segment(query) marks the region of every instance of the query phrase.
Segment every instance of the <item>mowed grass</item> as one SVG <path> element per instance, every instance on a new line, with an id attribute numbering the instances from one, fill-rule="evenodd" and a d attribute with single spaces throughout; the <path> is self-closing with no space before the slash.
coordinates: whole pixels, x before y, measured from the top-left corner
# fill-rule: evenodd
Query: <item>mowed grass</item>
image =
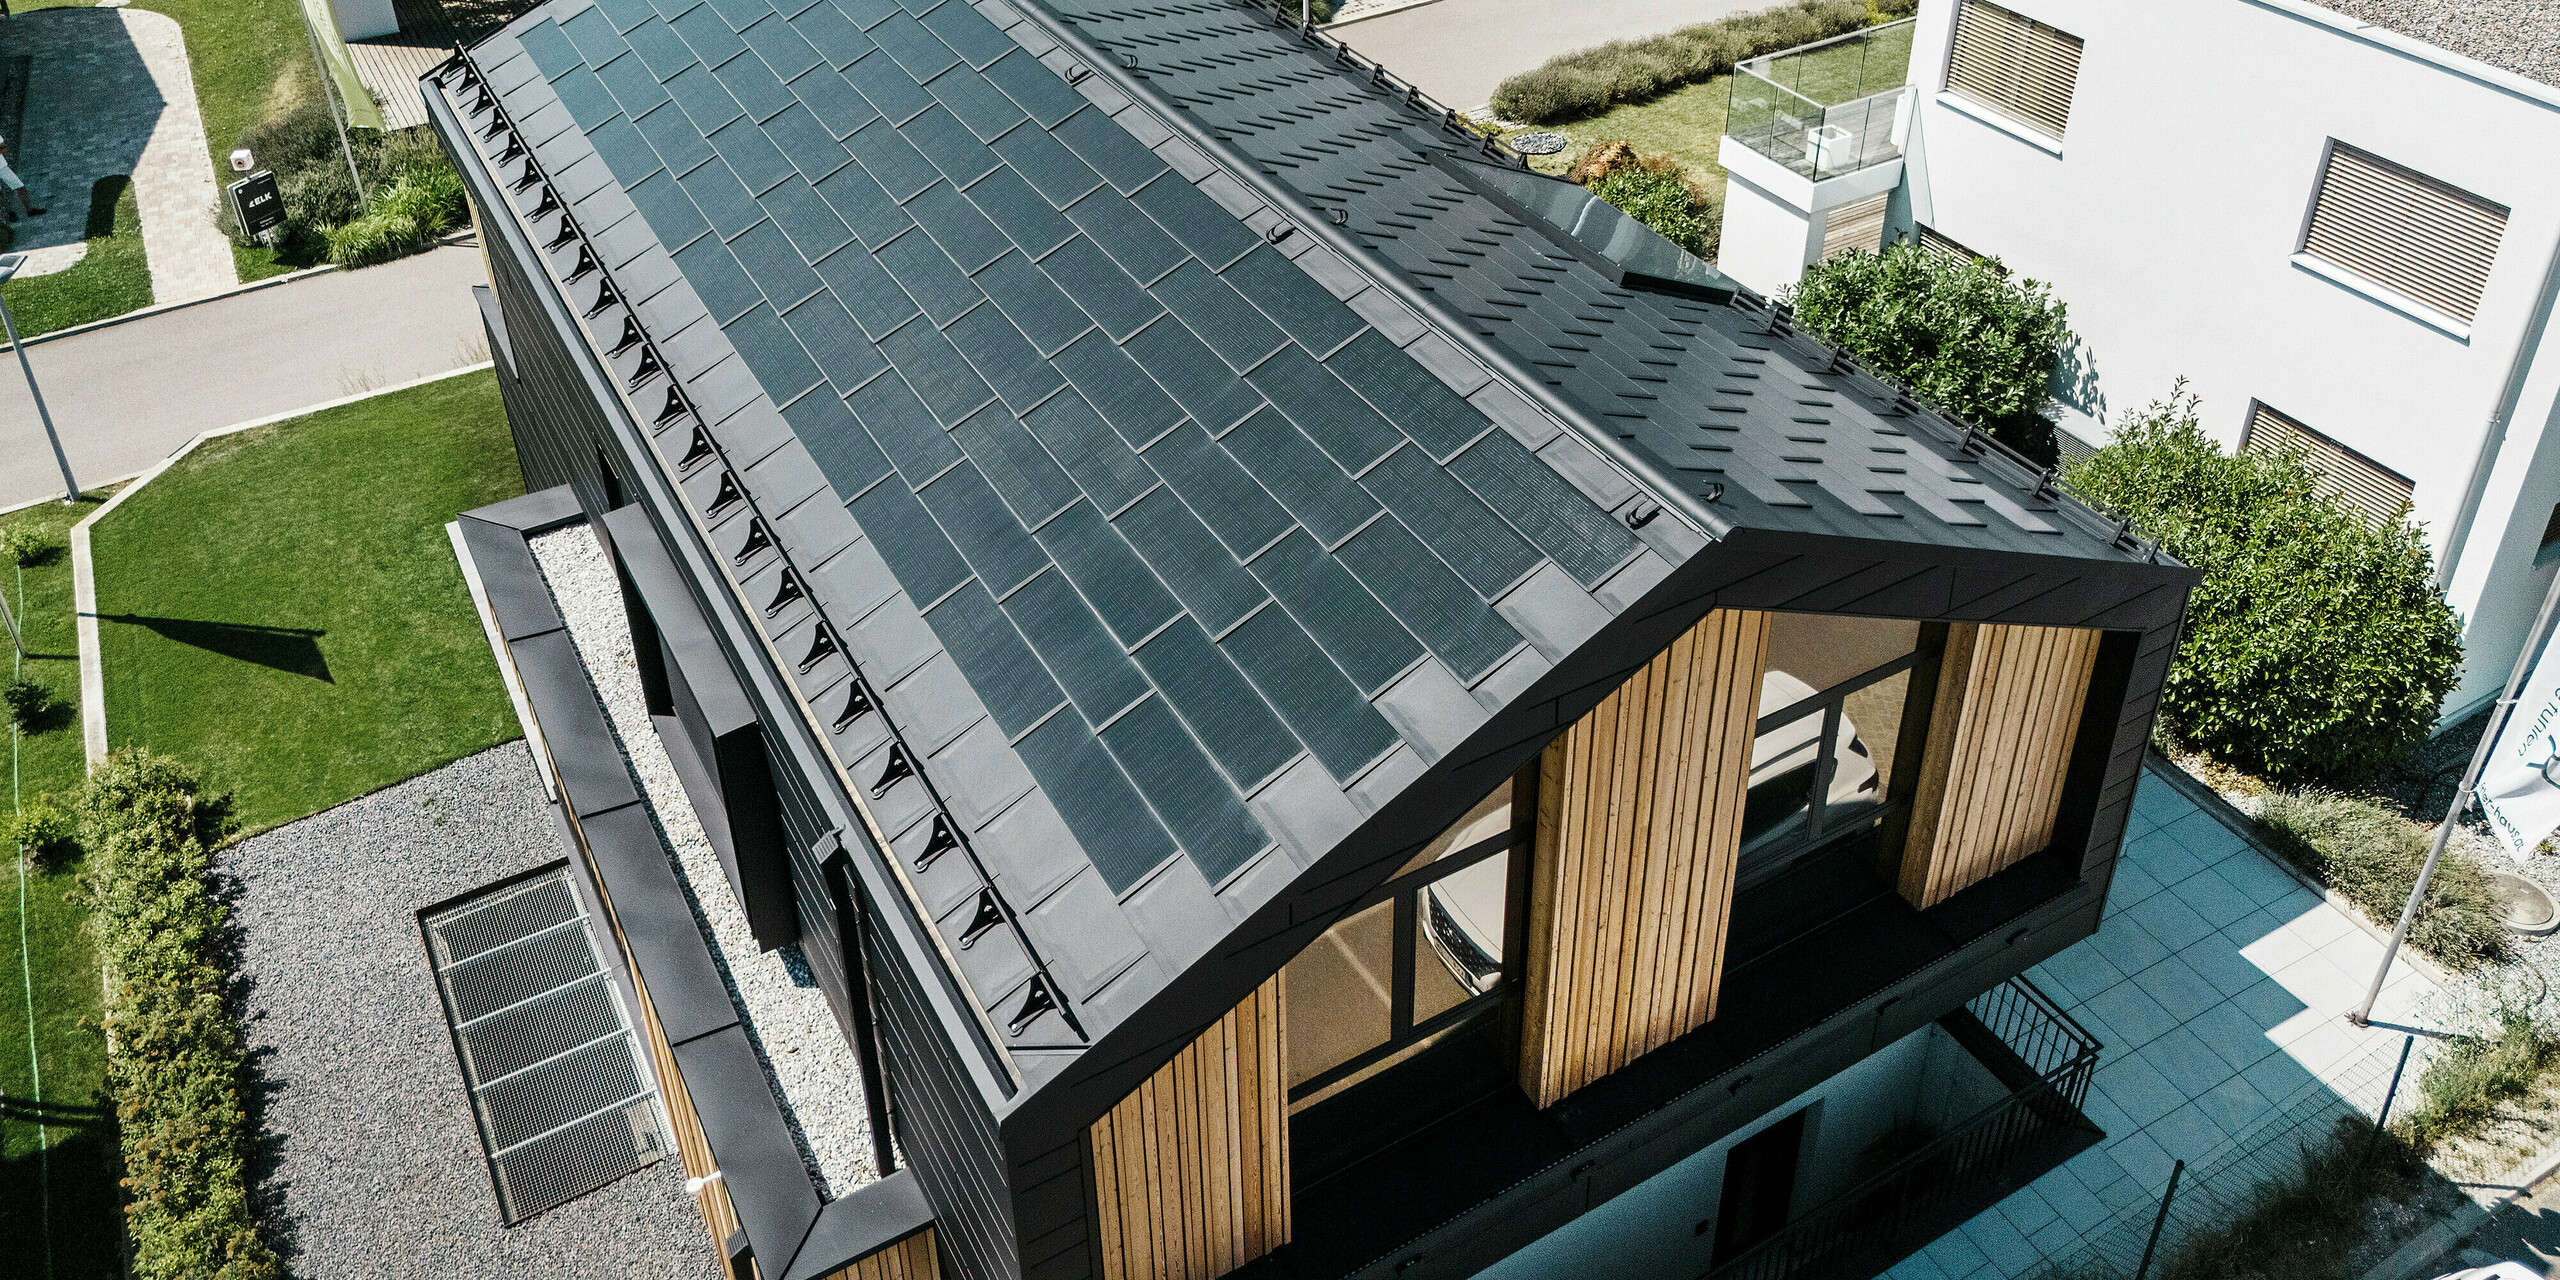
<path id="1" fill-rule="evenodd" d="M 512 738 L 520 733 L 443 526 L 460 512 L 519 494 L 522 482 L 493 374 L 482 370 L 207 443 L 93 526 L 107 731 L 114 745 L 140 744 L 203 768 L 210 785 L 233 792 L 243 835 L 327 808 Z"/>
<path id="2" fill-rule="evenodd" d="M 1725 183 L 1725 170 L 1718 158 L 1727 112 L 1731 77 L 1718 77 L 1674 91 L 1647 103 L 1620 105 L 1598 116 L 1554 126 L 1507 131 L 1502 136 L 1507 138 L 1534 131 L 1561 133 L 1571 141 L 1565 149 L 1553 155 L 1529 157 L 1531 166 L 1538 171 L 1561 177 L 1591 145 L 1603 141 L 1626 140 L 1642 155 L 1667 155 L 1681 163 L 1693 179 L 1720 195 Z"/>
<path id="3" fill-rule="evenodd" d="M 319 93 L 309 36 L 296 0 L 134 0 L 134 7 L 162 13 L 178 20 L 183 30 L 209 149 L 207 160 L 220 183 L 232 178 L 225 159 L 246 129 L 273 115 L 281 115 L 303 96 Z M 279 260 L 270 248 L 233 246 L 240 278 L 244 283 L 311 265 Z"/>
<path id="4" fill-rule="evenodd" d="M 48 1246 L 55 1280 L 108 1280 L 121 1274 L 118 1146 L 104 1087 L 104 1039 L 99 1029 L 101 986 L 95 952 L 83 928 L 86 912 L 72 898 L 79 862 L 31 866 L 11 847 L 0 883 L 0 1069 L 0 1261 L 0 1273 L 44 1276 Z M 48 793 L 65 798 L 78 784 L 85 766 L 77 714 L 78 683 L 69 555 L 59 552 L 32 567 L 0 560 L 0 586 L 23 630 L 31 657 L 9 657 L 7 669 L 47 685 L 57 705 L 34 734 L 12 735 L 9 788 L 0 797 L 7 813 Z M 73 507 L 49 501 L 0 518 L 0 528 L 34 527 L 66 545 L 68 526 L 97 508 L 102 494 Z"/>
<path id="5" fill-rule="evenodd" d="M 128 176 L 101 177 L 92 188 L 86 213 L 87 252 L 79 262 L 65 270 L 41 276 L 13 278 L 0 287 L 20 336 L 30 337 L 123 314 L 152 304 L 153 296 L 134 187 Z M 46 217 L 62 217 L 73 211 L 51 206 Z"/>
<path id="6" fill-rule="evenodd" d="M 1827 107 L 1865 97 L 1905 83 L 1913 47 L 1916 24 L 1907 21 L 1873 31 L 1863 39 L 1842 39 L 1802 53 L 1774 58 L 1763 77 Z"/>

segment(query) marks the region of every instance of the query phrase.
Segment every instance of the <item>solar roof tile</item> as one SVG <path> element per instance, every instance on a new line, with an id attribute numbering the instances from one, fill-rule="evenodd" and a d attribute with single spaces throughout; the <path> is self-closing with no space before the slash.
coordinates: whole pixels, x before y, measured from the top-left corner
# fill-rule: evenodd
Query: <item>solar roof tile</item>
<path id="1" fill-rule="evenodd" d="M 835 5 L 821 0 L 789 18 L 792 25 L 832 67 L 843 68 L 876 48 L 875 44 Z"/>
<path id="2" fill-rule="evenodd" d="M 1023 732 L 1064 699 L 1059 687 L 981 586 L 971 585 L 956 591 L 925 615 L 971 688 L 985 705 L 992 719 L 1009 736 Z"/>
<path id="3" fill-rule="evenodd" d="M 1397 450 L 1362 478 L 1363 487 L 1396 514 L 1483 597 L 1496 597 L 1542 559 L 1534 547 L 1488 506 L 1415 447 Z"/>
<path id="4" fill-rule="evenodd" d="M 986 68 L 985 76 L 1044 128 L 1052 126 L 1070 116 L 1085 105 L 1085 99 L 1027 51 L 1017 48 L 1006 53 Z"/>
<path id="5" fill-rule="evenodd" d="M 725 19 L 706 5 L 693 8 L 669 19 L 669 23 L 694 51 L 704 66 L 714 68 L 744 52 L 745 45 Z"/>
<path id="6" fill-rule="evenodd" d="M 1195 623 L 1185 620 L 1174 623 L 1134 652 L 1137 661 L 1239 790 L 1249 790 L 1298 755 L 1301 746 L 1250 684 Z"/>
<path id="7" fill-rule="evenodd" d="M 815 268 L 836 301 L 845 304 L 866 335 L 876 341 L 921 312 L 914 302 L 901 290 L 874 257 L 854 246 L 821 260 Z"/>
<path id="8" fill-rule="evenodd" d="M 974 67 L 983 67 L 1018 47 L 1014 42 L 968 4 L 945 2 L 922 8 L 920 22 Z"/>
<path id="9" fill-rule="evenodd" d="M 782 81 L 790 81 L 821 62 L 820 54 L 785 17 L 768 9 L 764 17 L 739 30 L 740 37 Z"/>
<path id="10" fill-rule="evenodd" d="M 1066 382 L 1055 367 L 1043 359 L 997 307 L 982 304 L 947 327 L 946 335 L 1010 407 L 1017 411 L 1027 410 Z"/>
<path id="11" fill-rule="evenodd" d="M 902 201 L 918 193 L 941 175 L 887 120 L 874 120 L 849 138 L 850 148 L 863 167 L 893 198 Z"/>
<path id="12" fill-rule="evenodd" d="M 1224 631 L 1269 597 L 1256 579 L 1220 544 L 1199 517 L 1168 488 L 1159 488 L 1115 517 L 1114 524 L 1201 625 L 1213 632 Z"/>
<path id="13" fill-rule="evenodd" d="M 673 254 L 678 265 L 716 323 L 724 323 L 764 300 L 763 296 L 739 265 L 728 249 L 713 238 L 707 237 L 696 241 Z"/>
<path id="14" fill-rule="evenodd" d="M 664 81 L 668 90 L 695 125 L 697 131 L 707 135 L 743 114 L 736 101 L 709 71 L 697 63 Z"/>
<path id="15" fill-rule="evenodd" d="M 1060 352 L 1054 363 L 1134 448 L 1142 448 L 1184 418 L 1181 409 L 1130 357 L 1098 332 L 1079 339 Z"/>
<path id="16" fill-rule="evenodd" d="M 865 56 L 842 70 L 845 77 L 886 119 L 901 124 L 937 102 L 885 50 Z"/>
<path id="17" fill-rule="evenodd" d="M 1078 488 L 1049 453 L 1008 408 L 1000 404 L 990 404 L 952 429 L 955 438 L 1026 527 L 1035 527 L 1077 500 Z"/>
<path id="18" fill-rule="evenodd" d="M 981 178 L 1000 164 L 999 158 L 946 108 L 937 103 L 901 126 L 902 131 L 933 164 L 957 186 L 966 186 Z"/>
<path id="19" fill-rule="evenodd" d="M 906 13 L 891 13 L 867 30 L 871 38 L 896 59 L 914 81 L 922 83 L 959 62 L 959 57 L 944 42 Z"/>
<path id="20" fill-rule="evenodd" d="M 1124 194 L 1135 191 L 1167 168 L 1163 161 L 1144 147 L 1110 117 L 1097 108 L 1090 107 L 1053 127 L 1054 136 Z"/>
<path id="21" fill-rule="evenodd" d="M 838 392 L 861 385 L 887 366 L 886 356 L 856 326 L 839 300 L 824 290 L 798 305 L 783 317 Z"/>
<path id="22" fill-rule="evenodd" d="M 636 118 L 632 122 L 673 175 L 687 173 L 712 157 L 709 145 L 693 122 L 679 106 L 670 101 Z"/>
<path id="23" fill-rule="evenodd" d="M 781 413 L 837 495 L 859 493 L 892 473 L 886 457 L 839 398 L 823 388 L 787 405 Z"/>
<path id="24" fill-rule="evenodd" d="M 1075 227 L 1052 209 L 1009 167 L 998 167 L 963 192 L 1031 258 L 1043 256 L 1075 234 Z"/>
<path id="25" fill-rule="evenodd" d="M 1151 286 L 1151 291 L 1232 368 L 1239 371 L 1254 367 L 1287 341 L 1283 333 L 1234 290 L 1198 262 L 1184 264 Z"/>
<path id="26" fill-rule="evenodd" d="M 1222 442 L 1322 543 L 1332 546 L 1378 512 L 1378 504 L 1306 437 L 1276 411 L 1264 409 L 1222 437 Z"/>
<path id="27" fill-rule="evenodd" d="M 1204 261 L 1221 268 L 1260 244 L 1259 237 L 1179 174 L 1165 174 L 1134 193 L 1130 198 L 1155 221 L 1170 231 Z"/>
<path id="28" fill-rule="evenodd" d="M 814 184 L 819 193 L 867 246 L 876 248 L 901 234 L 913 225 L 912 219 L 863 167 L 848 165 Z"/>
<path id="29" fill-rule="evenodd" d="M 802 178 L 794 175 L 763 195 L 763 202 L 775 223 L 784 231 L 802 258 L 811 261 L 820 260 L 852 241 L 852 233 L 818 193 Z"/>
<path id="30" fill-rule="evenodd" d="M 872 379 L 846 397 L 846 401 L 910 487 L 919 486 L 963 456 L 950 437 L 903 380 L 892 371 Z"/>
<path id="31" fill-rule="evenodd" d="M 708 230 L 708 224 L 673 178 L 664 171 L 651 176 L 627 192 L 662 244 L 674 249 L 680 248 Z"/>
<path id="32" fill-rule="evenodd" d="M 773 11 L 770 0 L 708 0 L 709 5 L 734 29 L 742 29 Z"/>
<path id="33" fill-rule="evenodd" d="M 844 139 L 878 116 L 878 112 L 843 76 L 828 68 L 817 68 L 792 81 L 789 86 L 800 101 L 834 138 Z"/>
<path id="34" fill-rule="evenodd" d="M 759 305 L 723 325 L 722 331 L 754 374 L 770 399 L 785 404 L 821 380 L 820 371 L 788 327 L 768 305 Z"/>
<path id="35" fill-rule="evenodd" d="M 970 567 L 918 500 L 904 485 L 892 481 L 876 484 L 848 504 L 849 511 L 878 550 L 910 599 L 922 603 L 934 602 L 970 577 Z"/>
<path id="36" fill-rule="evenodd" d="M 643 23 L 656 21 L 656 10 L 649 0 L 600 0 L 596 6 L 612 23 L 617 30 L 627 32 L 632 28 Z"/>
<path id="37" fill-rule="evenodd" d="M 1269 835 L 1244 807 L 1234 791 L 1211 772 L 1206 756 L 1162 700 L 1152 699 L 1130 710 L 1098 735 L 1212 884 L 1235 872 L 1270 843 Z"/>
<path id="38" fill-rule="evenodd" d="M 990 144 L 996 153 L 1054 206 L 1067 206 L 1104 183 L 1101 176 L 1044 130 L 1015 129 Z"/>
<path id="39" fill-rule="evenodd" d="M 574 45 L 556 24 L 546 18 L 526 24 L 518 33 L 519 42 L 546 80 L 555 78 L 571 68 L 583 65 L 583 59 Z"/>
<path id="40" fill-rule="evenodd" d="M 696 56 L 675 31 L 663 22 L 653 18 L 630 28 L 624 32 L 624 38 L 658 80 L 663 82 L 696 61 Z"/>
<path id="41" fill-rule="evenodd" d="M 1041 573 L 1004 600 L 1004 610 L 1039 653 L 1086 721 L 1100 724 L 1148 693 L 1148 682 L 1064 575 L 1054 569 Z"/>
<path id="42" fill-rule="evenodd" d="M 1156 224 L 1132 210 L 1128 201 L 1105 189 L 1098 189 L 1066 208 L 1066 214 L 1130 275 L 1140 282 L 1153 282 L 1187 258 L 1186 251 Z"/>
<path id="43" fill-rule="evenodd" d="M 1081 396 L 1071 390 L 1050 398 L 1022 420 L 1084 492 L 1105 512 L 1117 512 L 1161 481 Z"/>
<path id="44" fill-rule="evenodd" d="M 1129 337 L 1162 312 L 1161 306 L 1122 271 L 1092 241 L 1077 236 L 1039 261 L 1040 268 L 1114 339 Z"/>
<path id="45" fill-rule="evenodd" d="M 1010 240 L 970 201 L 950 185 L 939 182 L 910 200 L 906 208 L 960 270 L 972 275 L 1012 249 Z"/>
<path id="46" fill-rule="evenodd" d="M 1263 609 L 1226 634 L 1218 643 L 1336 780 L 1346 781 L 1397 742 L 1394 730 L 1285 610 L 1276 607 Z"/>
<path id="47" fill-rule="evenodd" d="M 1169 833 L 1154 818 L 1116 762 L 1078 717 L 1054 716 L 1017 742 L 1016 749 L 1114 895 L 1127 890 L 1148 872 L 1178 852 Z"/>
<path id="48" fill-rule="evenodd" d="M 1342 378 L 1366 390 L 1369 398 L 1408 434 L 1438 458 L 1447 457 L 1483 431 L 1489 420 L 1437 378 L 1375 332 L 1357 337 L 1325 362 Z"/>
<path id="49" fill-rule="evenodd" d="M 660 168 L 659 158 L 643 136 L 629 121 L 616 117 L 587 134 L 590 144 L 613 172 L 616 182 L 629 188 Z"/>
<path id="50" fill-rule="evenodd" d="M 938 419 L 946 425 L 958 423 L 994 396 L 992 390 L 942 332 L 923 320 L 911 321 L 881 340 L 880 348 Z"/>
<path id="51" fill-rule="evenodd" d="M 626 52 L 597 68 L 597 76 L 614 98 L 623 114 L 636 118 L 671 100 L 658 76 L 636 53 Z"/>
<path id="52" fill-rule="evenodd" d="M 580 129 L 591 130 L 619 113 L 619 106 L 595 74 L 581 65 L 565 71 L 553 80 L 551 87 Z"/>
<path id="53" fill-rule="evenodd" d="M 1390 612 L 1339 564 L 1302 532 L 1294 532 L 1266 550 L 1247 566 L 1365 692 L 1377 690 L 1423 654 L 1421 647 Z"/>
<path id="54" fill-rule="evenodd" d="M 708 136 L 710 143 L 750 193 L 760 194 L 796 171 L 778 148 L 750 118 L 741 117 Z"/>
<path id="55" fill-rule="evenodd" d="M 882 247 L 876 255 L 880 263 L 937 323 L 946 323 L 976 304 L 984 295 L 950 260 L 929 236 L 919 231 L 904 235 Z"/>
<path id="56" fill-rule="evenodd" d="M 1239 559 L 1251 556 L 1294 525 L 1289 514 L 1229 454 L 1194 425 L 1188 424 L 1168 433 L 1142 454 Z"/>
<path id="57" fill-rule="evenodd" d="M 962 462 L 918 492 L 955 546 L 959 548 L 988 590 L 1000 596 L 1013 590 L 1049 564 L 1047 557 L 972 463 Z"/>
<path id="58" fill-rule="evenodd" d="M 1092 326 L 1092 321 L 1066 297 L 1040 269 L 1017 253 L 999 259 L 978 274 L 975 281 L 1042 353 L 1053 353 Z"/>
<path id="59" fill-rule="evenodd" d="M 1345 470 L 1356 474 L 1403 442 L 1403 436 L 1329 370 L 1293 346 L 1284 349 L 1248 376 L 1250 381 Z"/>
<path id="60" fill-rule="evenodd" d="M 1176 316 L 1163 316 L 1129 340 L 1125 349 L 1172 394 L 1178 403 L 1195 419 L 1212 431 L 1221 431 L 1261 406 L 1261 395 L 1235 375 Z"/>
<path id="61" fill-rule="evenodd" d="M 1179 612 L 1179 606 L 1114 530 L 1089 503 L 1077 503 L 1042 528 L 1036 536 L 1125 647 L 1137 643 Z"/>
<path id="62" fill-rule="evenodd" d="M 1273 248 L 1263 247 L 1245 255 L 1223 272 L 1222 278 L 1254 303 L 1302 345 L 1315 352 L 1329 351 L 1364 327 L 1359 316 Z"/>
<path id="63" fill-rule="evenodd" d="M 807 181 L 818 181 L 851 162 L 850 153 L 836 141 L 836 137 L 805 104 L 796 101 L 762 125 L 766 136 Z M 832 76 L 832 72 L 821 69 L 810 73 L 814 76 Z"/>
<path id="64" fill-rule="evenodd" d="M 1472 684 L 1521 642 L 1516 632 L 1403 525 L 1391 517 L 1374 522 L 1342 545 L 1337 554 L 1352 573 L 1464 680 Z"/>
<path id="65" fill-rule="evenodd" d="M 1586 587 L 1595 587 L 1640 548 L 1636 537 L 1506 433 L 1496 430 L 1450 461 L 1449 470 L 1496 510 L 1501 512 L 1543 551 Z"/>
<path id="66" fill-rule="evenodd" d="M 992 140 L 1027 119 L 1025 113 L 981 74 L 961 66 L 938 76 L 924 87 L 932 94 L 981 140 Z"/>
<path id="67" fill-rule="evenodd" d="M 593 8 L 589 8 L 556 23 L 562 33 L 567 36 L 584 62 L 591 67 L 601 67 L 624 51 L 625 43 L 616 29 L 604 14 Z"/>
<path id="68" fill-rule="evenodd" d="M 752 279 L 776 307 L 788 308 L 821 289 L 822 283 L 778 226 L 768 219 L 730 241 L 729 248 Z"/>

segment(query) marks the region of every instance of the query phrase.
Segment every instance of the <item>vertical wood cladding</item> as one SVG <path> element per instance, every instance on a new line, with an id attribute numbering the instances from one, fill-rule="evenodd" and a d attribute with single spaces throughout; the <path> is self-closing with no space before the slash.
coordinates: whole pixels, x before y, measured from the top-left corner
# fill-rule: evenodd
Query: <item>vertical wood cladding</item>
<path id="1" fill-rule="evenodd" d="M 2050 845 L 2103 633 L 2084 629 L 1958 623 L 1950 628 L 1899 877 L 1900 893 L 1917 908 L 1925 909 Z"/>
<path id="2" fill-rule="evenodd" d="M 1214 1280 L 1286 1243 L 1292 1233 L 1283 1062 L 1282 975 L 1275 974 L 1088 1129 L 1100 1252 L 1105 1280 Z"/>
<path id="3" fill-rule="evenodd" d="M 718 1169 L 685 1084 L 655 1013 L 644 982 L 635 968 L 631 975 L 640 995 L 639 1003 L 649 1053 L 660 1091 L 676 1134 L 676 1146 L 689 1179 L 706 1178 Z M 711 1252 L 714 1257 L 726 1257 L 726 1241 L 741 1228 L 724 1181 L 703 1184 L 693 1197 L 710 1235 Z"/>
<path id="4" fill-rule="evenodd" d="M 935 1231 L 929 1227 L 923 1231 L 825 1276 L 819 1280 L 942 1280 Z"/>
<path id="5" fill-rule="evenodd" d="M 1676 640 L 1546 748 L 1542 753 L 1529 907 L 1521 1071 L 1522 1088 L 1543 1108 L 1714 1017 L 1770 620 L 1766 612 L 1716 610 Z"/>

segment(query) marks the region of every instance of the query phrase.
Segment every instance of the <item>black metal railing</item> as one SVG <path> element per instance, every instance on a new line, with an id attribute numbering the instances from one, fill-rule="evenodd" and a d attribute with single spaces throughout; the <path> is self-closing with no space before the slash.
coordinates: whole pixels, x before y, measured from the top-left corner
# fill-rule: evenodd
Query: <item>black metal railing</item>
<path id="1" fill-rule="evenodd" d="M 2032 984 L 2018 977 L 1975 998 L 1965 1010 L 2015 1056 L 2025 1081 L 2012 1091 L 1928 1144 L 1796 1219 L 1770 1238 L 1707 1274 L 1707 1280 L 1793 1280 L 1797 1277 L 1865 1274 L 1889 1264 L 1953 1225 L 1951 1216 L 2016 1183 L 2015 1171 L 2092 1130 L 2079 1110 L 2099 1057 L 2100 1044 Z"/>

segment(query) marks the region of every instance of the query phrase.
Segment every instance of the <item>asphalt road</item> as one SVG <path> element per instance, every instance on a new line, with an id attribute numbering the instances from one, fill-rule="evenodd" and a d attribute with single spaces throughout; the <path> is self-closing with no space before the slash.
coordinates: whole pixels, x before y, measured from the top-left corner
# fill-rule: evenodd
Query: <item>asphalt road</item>
<path id="1" fill-rule="evenodd" d="M 1775 0 L 1590 0 L 1562 13 L 1550 0 L 1440 0 L 1434 3 L 1352 23 L 1328 32 L 1447 106 L 1469 112 L 1487 104 L 1500 81 L 1563 52 L 1653 34 L 1767 6 Z"/>
<path id="2" fill-rule="evenodd" d="M 2485 1264 L 2496 1259 L 2523 1262 L 2549 1274 L 2560 1275 L 2560 1186 L 2547 1183 L 2535 1192 L 2527 1194 L 2497 1214 L 2454 1255 L 2438 1260 L 2436 1271 L 2448 1271 Z"/>
<path id="3" fill-rule="evenodd" d="M 468 286 L 486 281 L 478 248 L 453 245 L 371 269 L 322 274 L 28 346 L 26 353 L 83 487 L 144 470 L 203 430 L 244 422 L 487 360 L 485 334 Z M 0 355 L 0 508 L 59 492 L 62 482 L 14 355 Z"/>

